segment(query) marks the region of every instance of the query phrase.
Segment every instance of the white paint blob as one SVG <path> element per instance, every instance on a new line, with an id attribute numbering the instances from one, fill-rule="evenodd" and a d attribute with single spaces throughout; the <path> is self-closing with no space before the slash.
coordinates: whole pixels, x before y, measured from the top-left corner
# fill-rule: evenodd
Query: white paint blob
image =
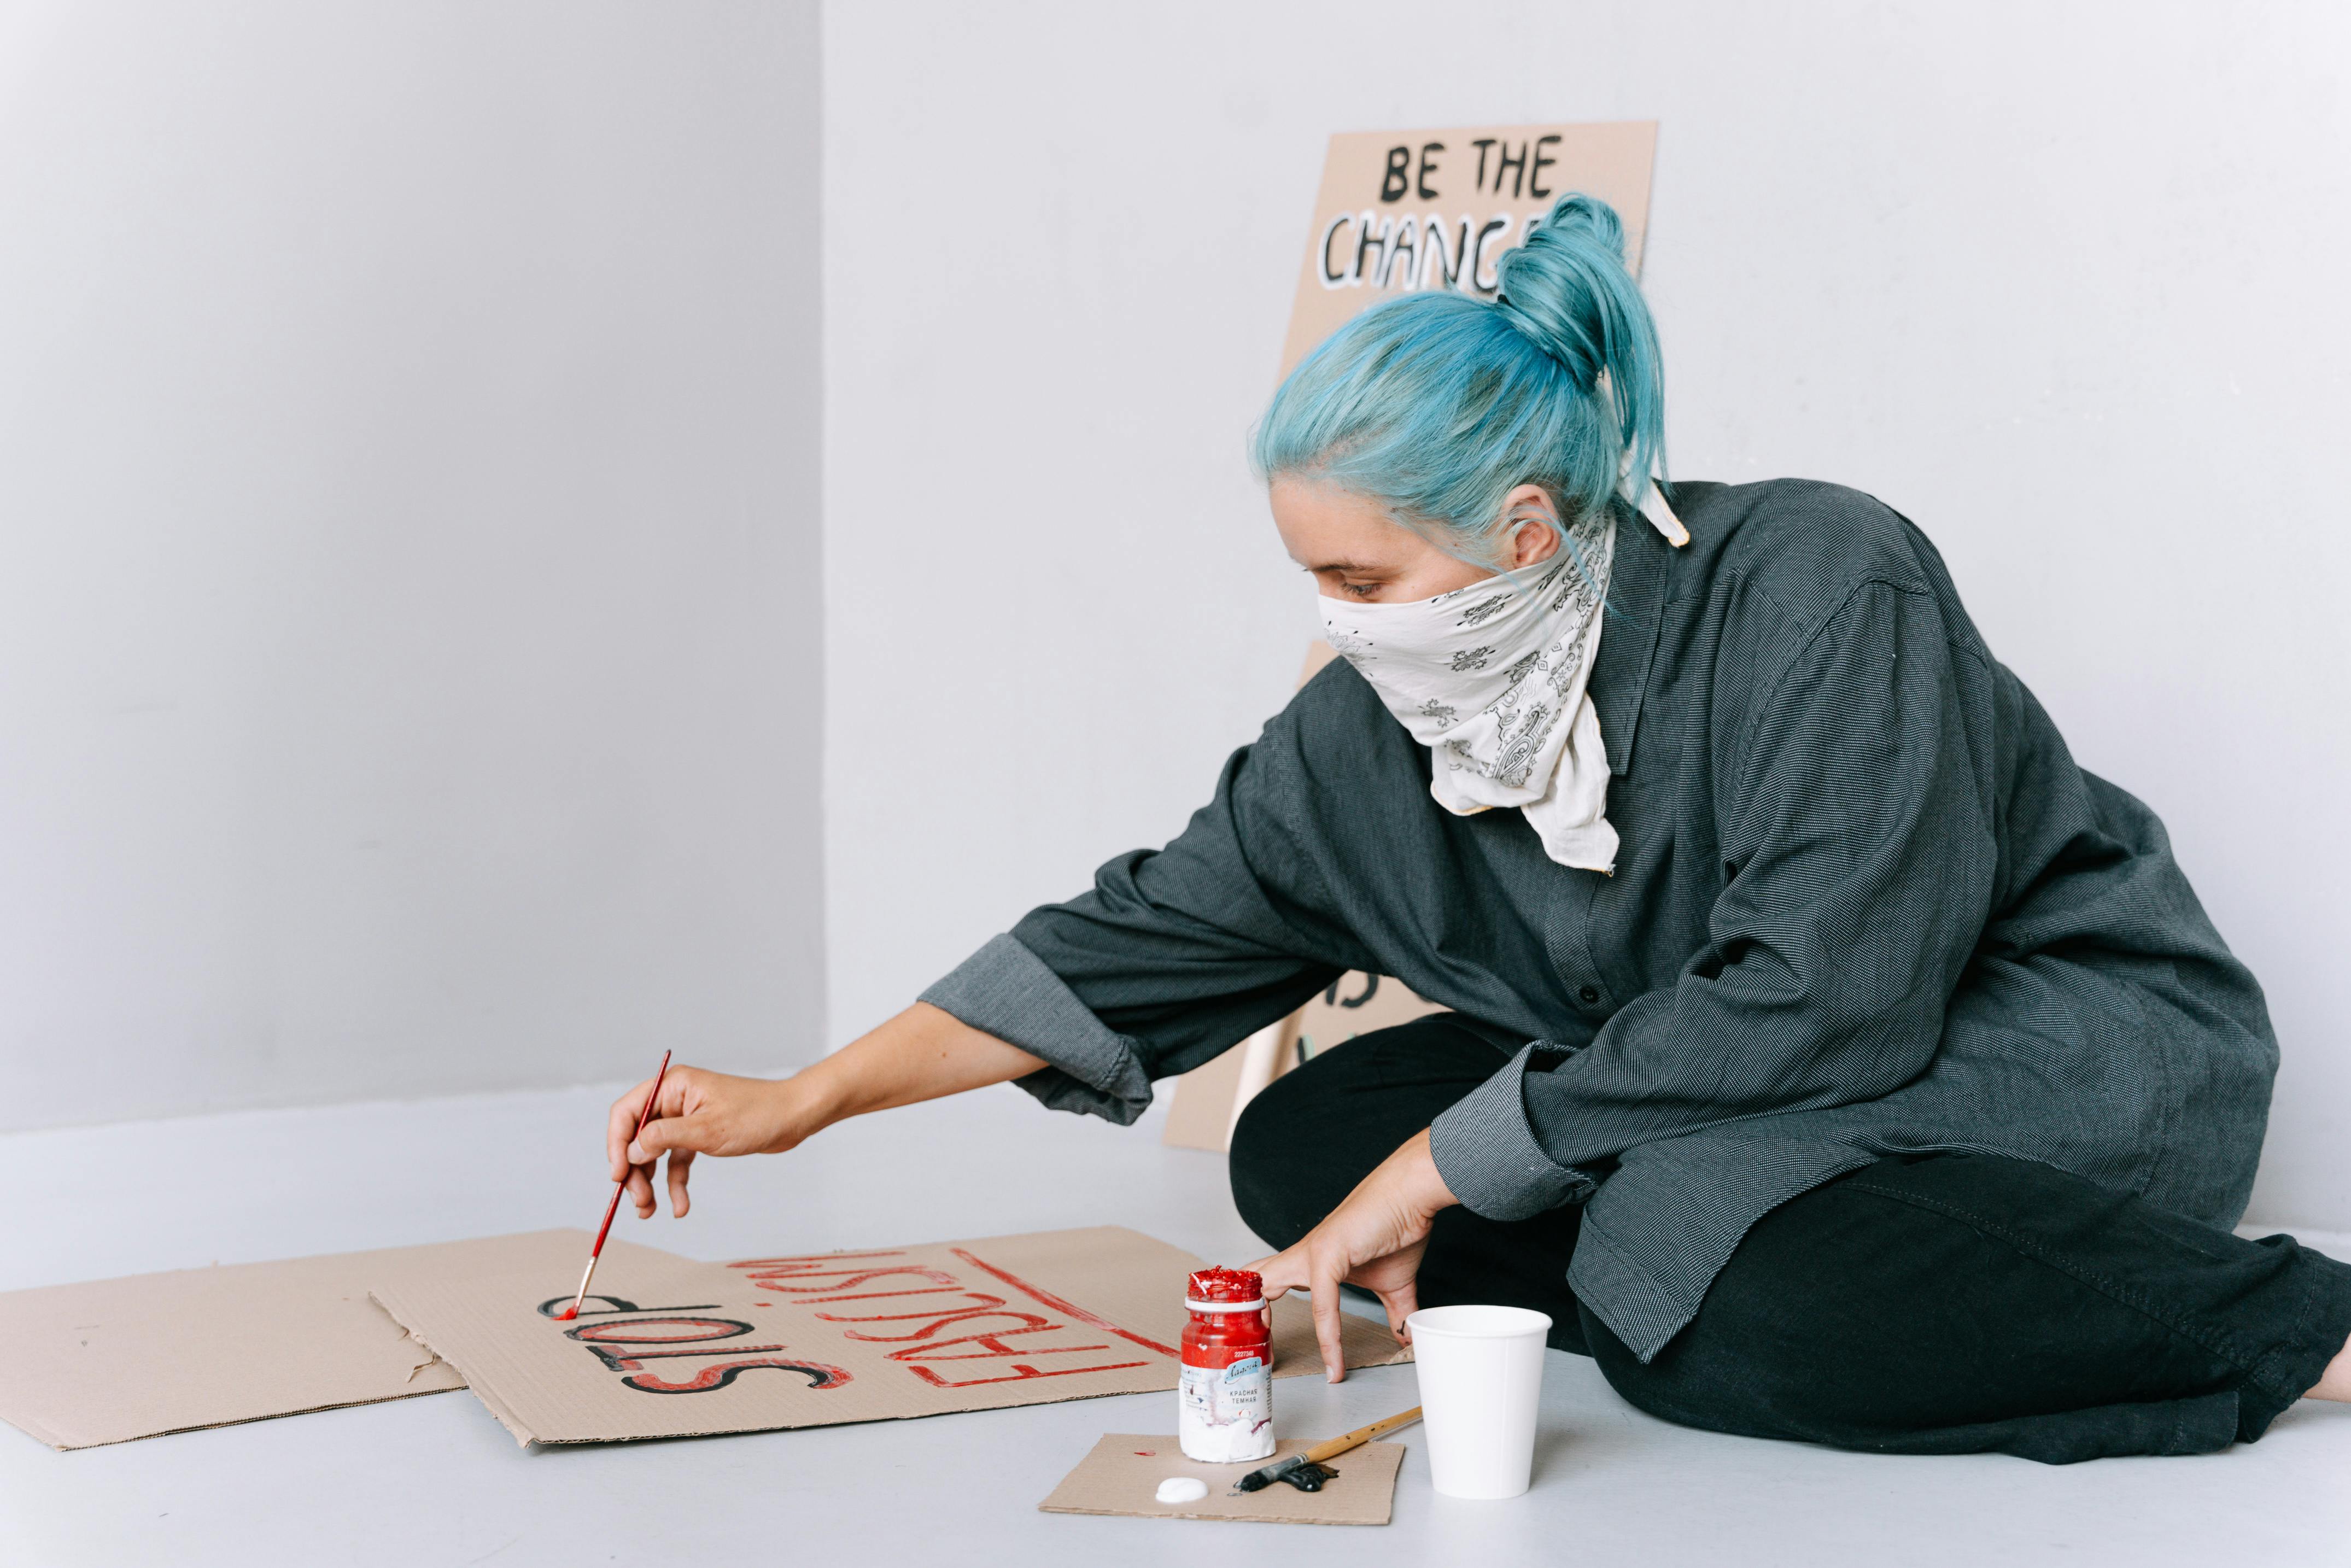
<path id="1" fill-rule="evenodd" d="M 1204 1481 L 1191 1477 L 1170 1477 L 1161 1481 L 1156 1490 L 1155 1498 L 1158 1502 L 1170 1504 L 1199 1500 L 1207 1496 L 1208 1489 Z"/>

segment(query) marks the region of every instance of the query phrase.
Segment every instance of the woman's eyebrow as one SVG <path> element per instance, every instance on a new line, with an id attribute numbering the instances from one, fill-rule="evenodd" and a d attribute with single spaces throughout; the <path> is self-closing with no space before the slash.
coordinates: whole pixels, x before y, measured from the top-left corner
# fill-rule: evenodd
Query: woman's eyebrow
<path id="1" fill-rule="evenodd" d="M 1384 566 L 1343 559 L 1307 565 L 1302 569 L 1313 573 L 1331 571 L 1357 575 L 1378 574 L 1388 570 Z"/>

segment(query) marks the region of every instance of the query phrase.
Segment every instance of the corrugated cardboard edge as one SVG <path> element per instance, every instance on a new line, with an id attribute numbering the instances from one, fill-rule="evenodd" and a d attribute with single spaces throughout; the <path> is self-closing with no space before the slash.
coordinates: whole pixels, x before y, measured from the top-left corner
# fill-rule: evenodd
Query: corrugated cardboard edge
<path id="1" fill-rule="evenodd" d="M 478 1260 L 515 1249 L 575 1255 L 590 1242 L 588 1231 L 564 1228 L 180 1270 L 36 1287 L 0 1295 L 0 1319 L 11 1333 L 42 1335 L 58 1333 L 60 1302 L 77 1318 L 87 1312 L 110 1329 L 143 1333 L 161 1311 L 197 1325 L 172 1340 L 188 1342 L 178 1353 L 232 1366 L 204 1313 L 235 1310 L 235 1332 L 228 1337 L 243 1354 L 255 1349 L 256 1321 L 271 1335 L 323 1333 L 330 1344 L 352 1343 L 353 1319 L 374 1325 L 360 1333 L 370 1349 L 357 1363 L 311 1357 L 305 1370 L 262 1407 L 242 1398 L 213 1410 L 187 1398 L 154 1402 L 122 1416 L 89 1417 L 108 1393 L 103 1382 L 76 1388 L 80 1375 L 49 1365 L 37 1371 L 50 1386 L 28 1394 L 20 1360 L 0 1377 L 0 1418 L 61 1452 L 454 1391 L 465 1385 L 458 1370 L 418 1345 L 406 1325 L 386 1313 L 369 1288 L 381 1279 L 476 1268 Z M 167 1377 L 170 1370 L 151 1355 L 126 1359 L 114 1368 L 116 1377 Z M 262 1291 L 266 1303 L 256 1312 L 238 1309 L 234 1293 L 239 1290 Z M 657 1249 L 618 1241 L 622 1253 L 670 1257 Z M 107 1370 L 102 1359 L 89 1369 L 92 1377 Z M 357 1368 L 324 1375 L 328 1366 Z"/>
<path id="2" fill-rule="evenodd" d="M 257 1422 L 465 1390 L 466 1385 L 455 1369 L 435 1356 L 415 1369 L 419 1374 L 436 1364 L 459 1380 L 389 1394 L 350 1399 L 340 1399 L 263 1414 L 165 1427 L 155 1431 L 92 1439 L 76 1439 L 51 1433 L 30 1417 L 0 1417 L 60 1452 L 81 1450 Z"/>
<path id="3" fill-rule="evenodd" d="M 456 1362 L 442 1356 L 402 1316 L 392 1300 L 387 1299 L 382 1286 L 370 1289 L 370 1298 L 401 1327 L 408 1339 L 444 1364 L 451 1366 L 465 1381 L 463 1385 L 516 1437 L 518 1446 L 527 1448 L 538 1439 L 517 1416 Z"/>

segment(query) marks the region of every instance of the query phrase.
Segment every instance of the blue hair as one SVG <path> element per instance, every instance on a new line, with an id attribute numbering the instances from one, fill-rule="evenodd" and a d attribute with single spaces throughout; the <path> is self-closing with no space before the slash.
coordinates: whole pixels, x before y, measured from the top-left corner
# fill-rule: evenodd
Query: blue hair
<path id="1" fill-rule="evenodd" d="M 1263 480 L 1290 476 L 1333 485 L 1383 504 L 1394 518 L 1459 558 L 1491 566 L 1514 523 L 1502 506 L 1513 487 L 1531 483 L 1548 492 L 1566 526 L 1614 503 L 1627 466 L 1636 482 L 1663 470 L 1662 368 L 1653 319 L 1625 263 L 1621 223 L 1606 202 L 1573 193 L 1498 264 L 1499 297 L 1491 302 L 1446 289 L 1411 293 L 1376 305 L 1346 322 L 1286 377 L 1253 436 L 1253 463 Z"/>

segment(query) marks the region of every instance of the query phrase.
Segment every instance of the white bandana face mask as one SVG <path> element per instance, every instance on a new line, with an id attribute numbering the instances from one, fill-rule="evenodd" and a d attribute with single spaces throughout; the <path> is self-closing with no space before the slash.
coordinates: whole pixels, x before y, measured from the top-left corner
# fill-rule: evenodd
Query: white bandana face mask
<path id="1" fill-rule="evenodd" d="M 1320 599 L 1328 642 L 1370 683 L 1392 715 L 1433 752 L 1431 794 L 1444 809 L 1464 816 L 1499 807 L 1520 809 L 1555 863 L 1612 873 L 1619 840 L 1604 816 L 1609 768 L 1587 681 L 1598 650 L 1615 539 L 1614 519 L 1605 515 L 1579 521 L 1551 563 L 1511 580 L 1498 576 L 1430 600 L 1392 604 Z M 1654 486 L 1645 486 L 1640 512 L 1676 547 L 1688 537 Z"/>

